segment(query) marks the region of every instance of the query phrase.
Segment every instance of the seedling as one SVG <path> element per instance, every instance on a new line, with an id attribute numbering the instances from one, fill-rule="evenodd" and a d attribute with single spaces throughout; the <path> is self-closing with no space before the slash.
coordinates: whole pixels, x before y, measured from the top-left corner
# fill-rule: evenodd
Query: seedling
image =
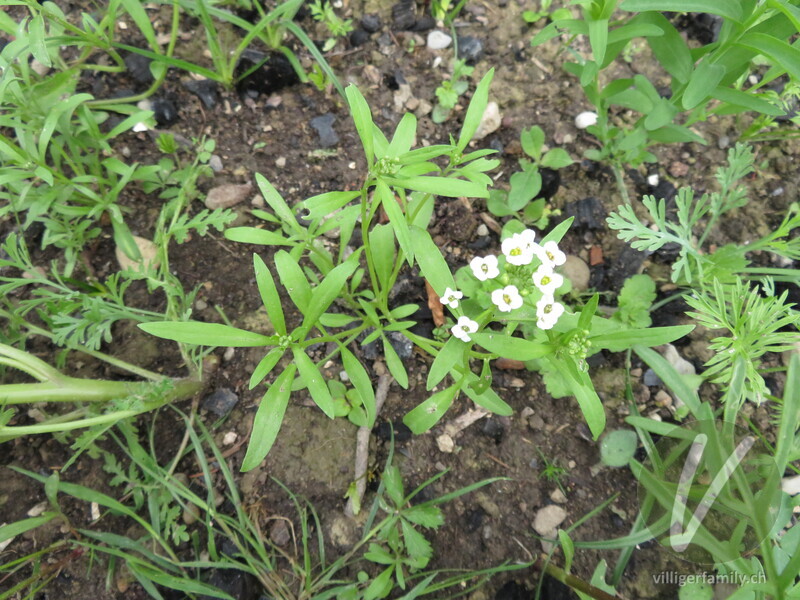
<path id="1" fill-rule="evenodd" d="M 549 215 L 559 213 L 547 208 L 544 199 L 534 200 L 539 194 L 542 188 L 541 168 L 556 170 L 566 167 L 574 163 L 567 152 L 560 148 L 556 148 L 544 151 L 544 132 L 539 126 L 533 126 L 522 131 L 520 137 L 522 149 L 529 158 L 519 158 L 520 171 L 513 174 L 510 179 L 510 190 L 507 194 L 499 190 L 493 190 L 487 203 L 488 210 L 498 217 L 516 215 L 523 210 L 523 220 L 539 228 L 546 228 L 549 223 Z"/>

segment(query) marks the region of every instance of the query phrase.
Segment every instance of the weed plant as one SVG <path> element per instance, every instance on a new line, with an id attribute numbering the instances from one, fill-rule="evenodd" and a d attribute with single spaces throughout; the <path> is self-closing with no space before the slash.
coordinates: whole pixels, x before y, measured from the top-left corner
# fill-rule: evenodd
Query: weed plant
<path id="1" fill-rule="evenodd" d="M 56 518 L 70 523 L 59 502 L 60 494 L 99 506 L 107 514 L 118 515 L 137 526 L 142 535 L 133 539 L 102 530 L 103 517 L 84 528 L 77 523 L 70 525 L 75 535 L 69 546 L 87 553 L 108 569 L 107 580 L 117 582 L 133 579 L 153 598 L 162 598 L 167 589 L 193 596 L 233 599 L 230 595 L 210 584 L 208 574 L 216 571 L 235 572 L 255 579 L 263 592 L 283 600 L 319 599 L 372 600 L 387 597 L 392 591 L 406 599 L 455 593 L 462 596 L 481 586 L 492 574 L 517 567 L 506 566 L 466 572 L 425 570 L 434 552 L 423 532 L 443 525 L 442 504 L 497 481 L 491 478 L 420 503 L 413 499 L 446 474 L 442 472 L 407 493 L 391 451 L 381 477 L 381 483 L 359 539 L 335 560 L 326 553 L 323 525 L 313 505 L 277 482 L 293 502 L 297 514 L 288 522 L 292 538 L 288 549 L 274 544 L 264 528 L 278 517 L 266 517 L 257 507 L 244 505 L 227 462 L 203 425 L 184 417 L 189 439 L 186 452 L 164 466 L 157 460 L 154 428 L 150 427 L 148 449 L 139 441 L 139 432 L 128 422 L 119 424 L 119 433 L 108 432 L 126 456 L 127 468 L 114 454 L 96 447 L 113 477 L 110 484 L 123 487 L 127 495 L 121 501 L 90 488 L 61 481 L 57 473 L 47 477 L 21 469 L 15 469 L 43 483 L 51 506 L 43 515 L 0 527 L 0 542 Z M 35 573 L 14 586 L 6 595 L 32 590 L 43 583 Z M 42 560 L 39 552 L 2 567 L 9 574 Z M 174 474 L 177 464 L 196 464 L 199 476 L 194 483 Z M 196 517 L 196 525 L 187 526 L 181 516 L 188 511 Z M 52 550 L 66 551 L 61 544 Z"/>
<path id="2" fill-rule="evenodd" d="M 627 192 L 622 180 L 622 167 L 657 160 L 647 148 L 659 143 L 706 142 L 691 126 L 715 114 L 741 114 L 748 111 L 773 117 L 784 113 L 762 90 L 782 75 L 793 81 L 800 77 L 800 59 L 791 41 L 800 29 L 800 18 L 795 5 L 785 0 L 758 3 L 735 0 L 727 2 L 643 0 L 581 0 L 581 19 L 566 18 L 553 21 L 532 39 L 535 46 L 566 32 L 572 37 L 588 36 L 592 56 L 588 58 L 572 52 L 575 61 L 565 63 L 565 69 L 578 78 L 589 102 L 594 106 L 599 121 L 587 129 L 601 141 L 602 148 L 585 151 L 586 158 L 607 162 L 614 168 L 621 195 L 628 202 Z M 601 74 L 635 38 L 645 37 L 654 56 L 671 78 L 670 95 L 664 98 L 645 75 L 609 80 Z M 710 13 L 724 20 L 717 40 L 698 48 L 691 48 L 661 11 Z M 758 57 L 771 67 L 755 85 L 750 82 L 754 59 Z M 617 107 L 630 110 L 639 115 L 633 123 L 616 122 L 613 112 Z M 617 8 L 635 14 L 629 17 L 615 18 Z"/>

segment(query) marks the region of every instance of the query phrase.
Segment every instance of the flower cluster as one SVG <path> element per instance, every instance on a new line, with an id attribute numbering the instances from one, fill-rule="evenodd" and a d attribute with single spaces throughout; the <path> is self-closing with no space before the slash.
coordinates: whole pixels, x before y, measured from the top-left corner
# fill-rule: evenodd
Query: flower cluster
<path id="1" fill-rule="evenodd" d="M 554 294 L 563 283 L 563 277 L 555 272 L 555 268 L 565 263 L 566 257 L 553 240 L 540 245 L 535 242 L 535 231 L 525 230 L 504 240 L 500 246 L 507 265 L 515 268 L 528 266 L 537 258 L 540 264 L 532 274 L 532 283 L 541 294 L 541 298 L 536 302 L 537 326 L 544 330 L 551 329 L 564 311 L 564 306 L 555 301 Z M 502 281 L 501 286 L 491 292 L 491 301 L 500 312 L 508 313 L 523 306 L 524 299 L 530 292 L 526 289 L 520 290 L 517 285 L 509 284 L 509 278 L 505 275 L 501 277 L 500 263 L 497 256 L 490 255 L 483 257 L 476 257 L 468 264 L 474 276 L 481 282 L 498 279 Z M 476 332 L 479 326 L 477 322 L 465 316 L 461 316 L 451 330 L 454 336 L 466 342 L 471 341 L 470 334 Z M 440 301 L 451 308 L 457 308 L 464 293 L 447 288 Z"/>

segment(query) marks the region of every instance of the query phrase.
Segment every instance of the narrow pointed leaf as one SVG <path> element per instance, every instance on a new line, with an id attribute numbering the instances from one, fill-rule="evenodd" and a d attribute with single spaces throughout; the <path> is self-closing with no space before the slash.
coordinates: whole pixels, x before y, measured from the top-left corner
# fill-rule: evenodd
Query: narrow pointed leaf
<path id="1" fill-rule="evenodd" d="M 281 250 L 276 253 L 274 257 L 275 263 L 280 280 L 292 301 L 303 314 L 307 312 L 311 303 L 312 291 L 307 279 L 296 259 L 291 256 L 288 252 Z"/>
<path id="2" fill-rule="evenodd" d="M 335 410 L 330 391 L 323 377 L 314 363 L 303 350 L 302 348 L 294 347 L 293 352 L 295 363 L 298 369 L 301 382 L 306 386 L 314 401 L 327 416 L 332 419 L 335 417 Z"/>
<path id="3" fill-rule="evenodd" d="M 163 321 L 161 322 L 142 323 L 137 326 L 144 331 L 158 337 L 192 345 L 243 347 L 253 347 L 273 345 L 278 341 L 272 336 L 268 336 L 233 327 L 223 324 L 198 322 L 194 321 L 184 322 Z"/>
<path id="4" fill-rule="evenodd" d="M 488 101 L 488 95 L 489 89 L 494 72 L 494 69 L 490 69 L 482 79 L 478 85 L 473 95 L 467 110 L 457 144 L 457 151 L 463 152 L 474 135 L 483 117 Z"/>
<path id="5" fill-rule="evenodd" d="M 383 341 L 384 355 L 389 371 L 396 381 L 402 388 L 407 389 L 408 387 L 408 376 L 402 361 L 389 341 L 386 337 L 382 336 L 381 337 Z"/>
<path id="6" fill-rule="evenodd" d="M 296 369 L 294 365 L 289 365 L 277 378 L 263 397 L 255 416 L 253 427 L 246 454 L 243 460 L 241 471 L 248 471 L 258 466 L 266 456 L 277 438 L 288 403 L 291 391 L 291 385 Z"/>
<path id="7" fill-rule="evenodd" d="M 403 422 L 411 429 L 414 434 L 420 434 L 427 431 L 439 421 L 452 404 L 459 389 L 455 384 L 434 394 L 411 411 L 403 418 Z"/>
<path id="8" fill-rule="evenodd" d="M 346 88 L 345 92 L 352 116 L 364 150 L 368 167 L 372 167 L 374 158 L 373 141 L 373 123 L 370 110 L 367 103 L 356 86 L 352 84 Z"/>
<path id="9" fill-rule="evenodd" d="M 525 361 L 544 357 L 552 354 L 553 349 L 550 344 L 534 342 L 500 333 L 487 332 L 489 333 L 476 333 L 470 334 L 473 341 L 487 350 L 502 357 Z"/>
<path id="10" fill-rule="evenodd" d="M 409 263 L 413 263 L 414 257 L 414 250 L 412 245 L 406 216 L 403 212 L 393 192 L 383 180 L 379 179 L 376 186 L 376 192 L 389 219 L 399 244 L 406 256 Z"/>
<path id="11" fill-rule="evenodd" d="M 374 388 L 367 372 L 352 352 L 341 346 L 340 351 L 344 368 L 360 397 L 367 420 L 366 426 L 371 429 L 374 425 L 376 418 L 376 404 Z"/>
<path id="12" fill-rule="evenodd" d="M 266 376 L 270 373 L 285 352 L 283 348 L 275 347 L 268 352 L 261 360 L 253 371 L 249 381 L 249 389 L 251 390 L 261 383 Z"/>
<path id="13" fill-rule="evenodd" d="M 276 332 L 281 335 L 286 335 L 286 329 L 284 316 L 280 297 L 271 274 L 266 265 L 259 255 L 254 254 L 254 267 L 257 285 L 269 318 Z"/>
<path id="14" fill-rule="evenodd" d="M 439 351 L 430 368 L 427 379 L 426 389 L 429 390 L 438 385 L 451 369 L 458 363 L 463 361 L 465 349 L 469 346 L 454 336 L 451 336 Z"/>

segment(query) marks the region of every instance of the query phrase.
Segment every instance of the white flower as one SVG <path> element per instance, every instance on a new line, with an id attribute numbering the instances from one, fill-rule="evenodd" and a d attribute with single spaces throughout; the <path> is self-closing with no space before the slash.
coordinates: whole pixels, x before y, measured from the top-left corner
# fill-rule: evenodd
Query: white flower
<path id="1" fill-rule="evenodd" d="M 528 265 L 532 261 L 535 249 L 534 246 L 538 248 L 538 245 L 534 244 L 532 236 L 533 232 L 527 229 L 525 233 L 515 234 L 508 238 L 502 241 L 501 248 L 503 253 L 506 257 L 508 263 L 514 265 Z M 531 234 L 527 234 L 528 230 Z"/>
<path id="2" fill-rule="evenodd" d="M 533 275 L 533 284 L 546 296 L 553 296 L 555 291 L 563 284 L 563 279 L 562 275 L 555 273 L 550 265 L 543 263 Z"/>
<path id="3" fill-rule="evenodd" d="M 557 243 L 553 241 L 547 241 L 544 245 L 535 247 L 533 251 L 543 264 L 552 268 L 562 265 L 566 262 L 566 256 L 558 247 Z"/>
<path id="4" fill-rule="evenodd" d="M 538 246 L 535 242 L 536 232 L 530 229 L 526 229 L 517 234 L 525 243 L 525 248 L 529 251 L 533 251 L 534 247 Z"/>
<path id="5" fill-rule="evenodd" d="M 441 303 L 448 306 L 453 309 L 457 308 L 459 304 L 459 300 L 463 297 L 463 293 L 459 291 L 447 287 L 444 294 L 440 299 Z"/>
<path id="6" fill-rule="evenodd" d="M 501 312 L 509 312 L 522 306 L 523 300 L 518 291 L 517 287 L 513 285 L 509 285 L 504 288 L 493 291 L 491 295 L 492 302 L 496 305 Z"/>
<path id="7" fill-rule="evenodd" d="M 579 114 L 575 117 L 575 126 L 579 129 L 585 129 L 591 126 L 596 124 L 598 120 L 598 115 L 595 113 L 590 111 L 586 111 Z"/>
<path id="8" fill-rule="evenodd" d="M 478 323 L 465 316 L 461 316 L 456 323 L 451 329 L 451 333 L 459 339 L 465 342 L 470 342 L 471 339 L 469 334 L 478 331 Z"/>
<path id="9" fill-rule="evenodd" d="M 470 267 L 474 275 L 478 280 L 483 281 L 497 277 L 499 275 L 498 260 L 496 256 L 492 255 L 489 255 L 483 258 L 479 257 L 474 257 L 470 263 Z"/>
<path id="10" fill-rule="evenodd" d="M 556 302 L 552 296 L 543 296 L 537 303 L 537 315 L 538 319 L 537 324 L 539 328 L 544 330 L 551 329 L 564 311 L 564 306 Z"/>

